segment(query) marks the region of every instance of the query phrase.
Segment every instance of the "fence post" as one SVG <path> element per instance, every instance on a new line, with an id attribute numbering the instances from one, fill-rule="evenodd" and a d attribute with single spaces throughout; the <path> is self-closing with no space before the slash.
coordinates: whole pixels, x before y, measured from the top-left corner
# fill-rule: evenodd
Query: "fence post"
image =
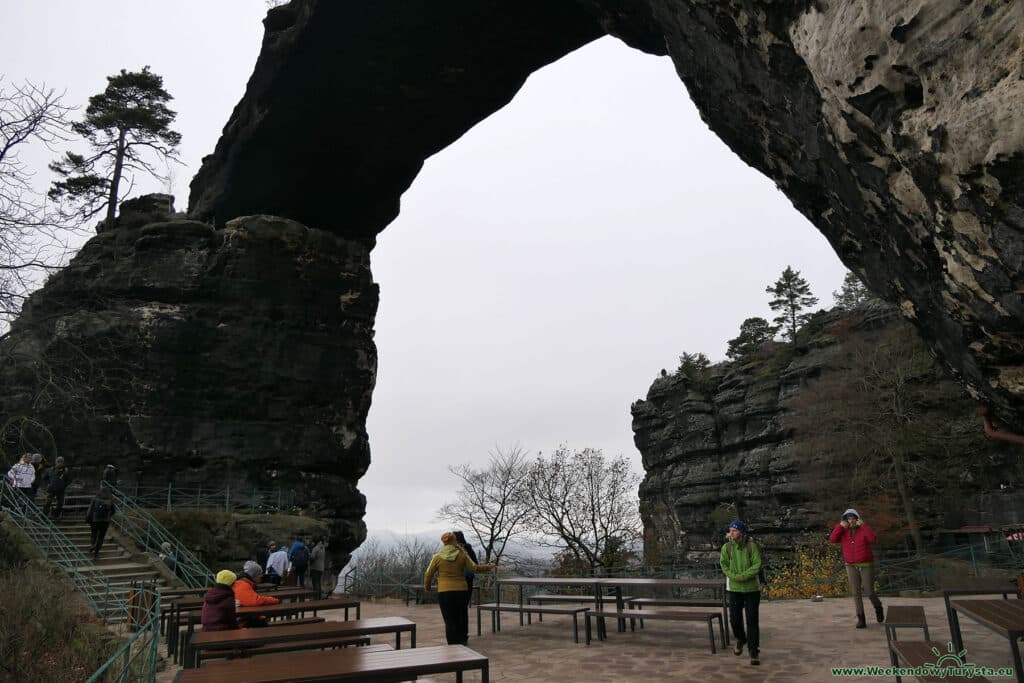
<path id="1" fill-rule="evenodd" d="M 167 512 L 172 512 L 172 483 L 169 481 L 167 491 L 167 502 L 166 506 L 167 508 Z"/>
<path id="2" fill-rule="evenodd" d="M 251 513 L 255 513 L 257 490 L 254 486 L 250 508 L 251 506 Z"/>
<path id="3" fill-rule="evenodd" d="M 978 576 L 978 573 L 976 559 L 973 543 L 969 543 L 971 558 L 972 569 L 974 574 L 974 576 Z"/>
<path id="4" fill-rule="evenodd" d="M 230 484 L 227 485 L 226 493 L 225 512 L 228 513 L 230 512 Z"/>
<path id="5" fill-rule="evenodd" d="M 201 503 L 202 487 L 201 482 L 197 490 L 196 501 L 197 507 L 201 507 Z"/>
<path id="6" fill-rule="evenodd" d="M 282 509 L 281 492 L 281 490 L 279 486 L 277 491 L 278 495 L 278 501 L 277 506 L 279 514 L 280 513 Z"/>

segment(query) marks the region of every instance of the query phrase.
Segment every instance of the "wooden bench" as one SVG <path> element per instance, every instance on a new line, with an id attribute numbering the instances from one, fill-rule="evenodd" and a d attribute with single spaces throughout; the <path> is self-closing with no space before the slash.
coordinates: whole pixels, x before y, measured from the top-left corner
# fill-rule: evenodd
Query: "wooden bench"
<path id="1" fill-rule="evenodd" d="M 901 662 L 907 667 L 924 667 L 929 664 L 934 665 L 947 650 L 949 643 L 945 642 L 899 641 L 894 640 L 889 643 L 892 667 L 901 667 Z M 986 678 L 972 673 L 971 677 L 963 676 L 913 676 L 919 681 L 929 682 L 950 681 L 956 682 L 975 681 L 983 683 L 990 680 Z M 897 683 L 902 681 L 902 676 L 896 676 Z"/>
<path id="2" fill-rule="evenodd" d="M 718 620 L 721 639 L 724 647 L 726 637 L 724 623 L 720 611 L 672 610 L 619 610 L 617 611 L 589 611 L 585 614 L 586 642 L 589 646 L 592 638 L 591 618 L 614 618 L 621 621 L 628 618 L 633 625 L 638 618 L 680 621 L 703 621 L 707 623 L 710 647 L 712 654 L 717 653 L 714 630 L 714 620 Z"/>
<path id="3" fill-rule="evenodd" d="M 623 601 L 628 609 L 642 610 L 644 606 L 677 607 L 703 607 L 720 608 L 722 612 L 723 623 L 727 622 L 728 616 L 727 606 L 724 599 L 672 598 L 624 598 Z M 729 645 L 729 633 L 726 629 L 725 645 Z M 644 628 L 643 617 L 639 621 L 640 628 Z M 631 621 L 631 631 L 634 626 Z"/>
<path id="4" fill-rule="evenodd" d="M 923 628 L 925 641 L 930 641 L 930 637 L 924 607 L 915 605 L 899 606 L 890 605 L 887 609 L 884 625 L 886 634 L 887 642 L 890 646 L 892 642 L 897 640 L 896 629 L 901 628 Z"/>
<path id="5" fill-rule="evenodd" d="M 520 620 L 525 613 L 527 617 L 527 624 L 532 624 L 531 615 L 536 614 L 541 615 L 545 614 L 566 615 L 572 616 L 574 642 L 579 644 L 579 626 L 578 619 L 580 614 L 588 612 L 590 607 L 559 607 L 539 605 L 527 605 L 488 603 L 477 606 L 477 635 L 481 635 L 482 610 L 491 612 L 491 618 L 492 632 L 500 632 L 501 628 L 500 612 L 512 612 L 520 614 Z"/>
<path id="6" fill-rule="evenodd" d="M 389 650 L 394 649 L 388 644 L 371 645 L 369 636 L 355 637 L 329 638 L 268 644 L 247 648 L 237 648 L 229 650 L 209 650 L 198 653 L 198 664 L 210 659 L 233 659 L 306 650 L 315 650 L 334 649 L 346 647 L 369 647 L 378 650 L 384 649 Z"/>
<path id="7" fill-rule="evenodd" d="M 557 604 L 567 603 L 571 604 L 574 603 L 587 604 L 589 608 L 595 605 L 595 597 L 591 595 L 534 594 L 536 595 L 526 596 L 526 603 L 542 605 L 546 603 Z M 615 596 L 605 596 L 604 600 L 613 603 L 615 602 Z M 633 598 L 630 595 L 622 598 L 624 603 Z M 539 613 L 538 618 L 539 623 L 543 621 L 543 613 Z"/>
<path id="8" fill-rule="evenodd" d="M 198 663 L 200 654 L 206 650 L 245 649 L 272 644 L 330 638 L 342 638 L 395 633 L 395 650 L 401 650 L 401 634 L 407 631 L 410 635 L 411 647 L 415 648 L 416 626 L 414 622 L 401 617 L 385 617 L 351 621 L 329 621 L 318 624 L 287 626 L 278 626 L 197 633 L 185 647 L 184 667 L 193 669 Z"/>
<path id="9" fill-rule="evenodd" d="M 489 683 L 489 659 L 461 644 L 403 650 L 364 652 L 365 648 L 353 648 L 304 653 L 300 656 L 289 654 L 269 655 L 249 660 L 214 663 L 199 669 L 187 669 L 180 672 L 176 683 L 222 683 L 227 680 L 236 683 L 292 683 L 296 681 L 372 682 L 376 681 L 387 682 L 410 680 L 423 681 L 420 677 L 451 672 L 455 672 L 457 683 L 462 683 L 464 671 L 480 670 L 482 683 Z"/>

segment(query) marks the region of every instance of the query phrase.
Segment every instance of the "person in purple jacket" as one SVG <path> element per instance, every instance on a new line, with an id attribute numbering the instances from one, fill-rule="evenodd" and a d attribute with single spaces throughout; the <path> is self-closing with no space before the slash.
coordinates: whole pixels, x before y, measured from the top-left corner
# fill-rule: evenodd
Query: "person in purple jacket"
<path id="1" fill-rule="evenodd" d="M 857 619 L 856 628 L 866 628 L 866 620 L 862 596 L 866 586 L 869 599 L 874 607 L 876 618 L 879 623 L 884 622 L 884 614 L 881 602 L 875 592 L 874 583 L 874 558 L 871 546 L 878 540 L 875 532 L 861 520 L 858 512 L 851 508 L 844 512 L 841 520 L 834 528 L 830 536 L 830 543 L 841 544 L 851 593 L 854 597 Z"/>
<path id="2" fill-rule="evenodd" d="M 216 584 L 208 590 L 204 598 L 201 615 L 201 620 L 203 631 L 216 631 L 237 629 L 235 596 L 232 587 L 237 577 L 231 570 L 221 570 L 216 576 Z"/>

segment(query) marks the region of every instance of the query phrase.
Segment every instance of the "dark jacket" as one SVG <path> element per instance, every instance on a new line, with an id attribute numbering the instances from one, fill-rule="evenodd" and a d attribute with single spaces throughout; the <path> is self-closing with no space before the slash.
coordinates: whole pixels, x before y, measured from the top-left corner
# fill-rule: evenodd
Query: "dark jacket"
<path id="1" fill-rule="evenodd" d="M 265 542 L 257 545 L 256 551 L 255 553 L 256 561 L 261 567 L 265 567 L 270 553 L 267 545 Z"/>
<path id="2" fill-rule="evenodd" d="M 116 505 L 112 500 L 108 502 L 103 500 L 97 496 L 93 498 L 87 510 L 86 517 L 86 522 L 109 522 L 116 511 Z"/>
<path id="3" fill-rule="evenodd" d="M 232 587 L 218 584 L 208 590 L 205 596 L 201 616 L 201 621 L 204 631 L 217 631 L 234 629 L 238 628 L 236 617 L 235 596 Z"/>
<path id="4" fill-rule="evenodd" d="M 51 493 L 58 494 L 64 492 L 67 486 L 69 471 L 66 466 L 56 466 L 49 471 L 49 482 L 46 490 Z"/>

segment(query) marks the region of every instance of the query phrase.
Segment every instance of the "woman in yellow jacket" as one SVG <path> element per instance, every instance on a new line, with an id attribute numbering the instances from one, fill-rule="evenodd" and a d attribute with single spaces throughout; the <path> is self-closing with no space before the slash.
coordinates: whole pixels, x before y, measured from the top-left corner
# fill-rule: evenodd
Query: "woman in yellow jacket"
<path id="1" fill-rule="evenodd" d="M 453 532 L 445 532 L 440 539 L 444 545 L 440 551 L 434 555 L 424 575 L 424 590 L 429 591 L 435 575 L 437 575 L 438 602 L 445 624 L 447 644 L 468 644 L 468 611 L 469 591 L 465 576 L 466 569 L 476 573 L 496 569 L 496 564 L 475 564 L 458 544 Z"/>

